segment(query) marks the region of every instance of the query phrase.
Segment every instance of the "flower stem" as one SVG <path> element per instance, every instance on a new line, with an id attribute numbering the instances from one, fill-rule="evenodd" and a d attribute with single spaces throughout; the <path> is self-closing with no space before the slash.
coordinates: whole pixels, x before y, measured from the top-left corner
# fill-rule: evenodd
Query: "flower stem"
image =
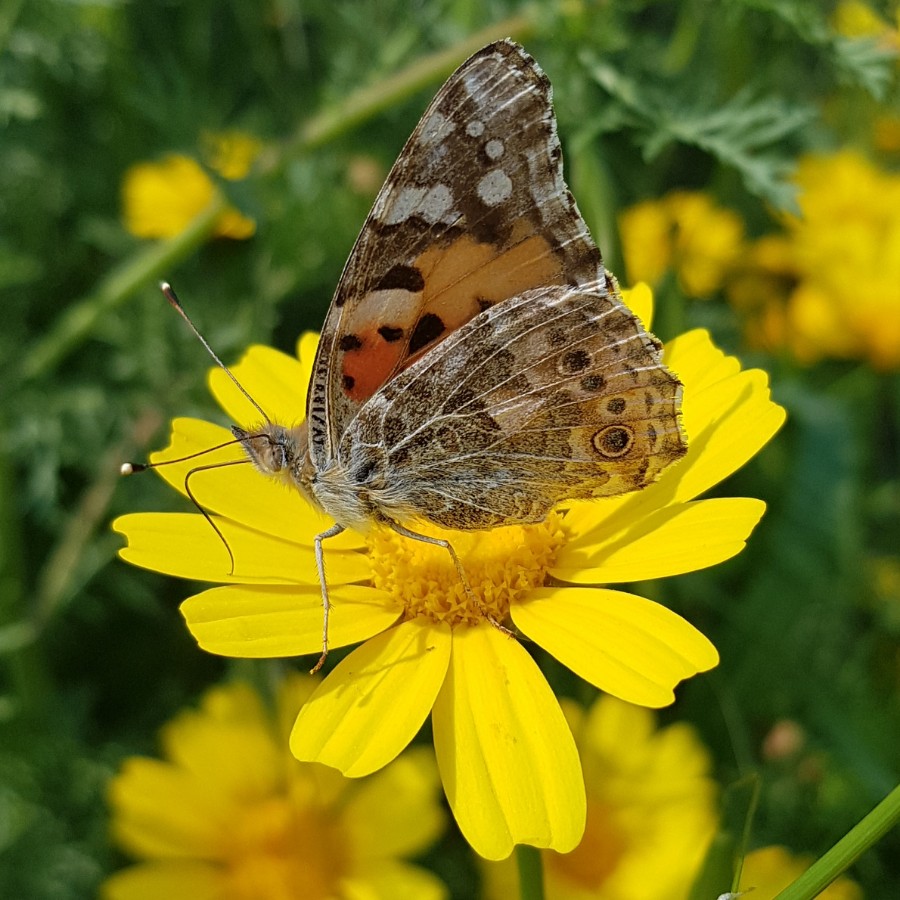
<path id="1" fill-rule="evenodd" d="M 329 142 L 450 72 L 466 58 L 488 43 L 506 37 L 524 38 L 534 30 L 537 24 L 536 7 L 531 7 L 515 16 L 491 25 L 447 49 L 433 53 L 410 65 L 406 69 L 375 84 L 356 91 L 335 107 L 325 110 L 306 122 L 285 146 L 281 159 L 288 159 L 299 150 L 305 151 Z"/>
<path id="2" fill-rule="evenodd" d="M 900 784 L 884 800 L 793 883 L 777 895 L 776 900 L 812 900 L 900 821 Z"/>
<path id="3" fill-rule="evenodd" d="M 35 345 L 25 357 L 20 374 L 27 380 L 37 378 L 51 370 L 69 353 L 89 336 L 103 316 L 119 306 L 145 284 L 164 275 L 209 239 L 221 214 L 229 206 L 223 193 L 218 189 L 211 202 L 182 233 L 142 249 L 113 269 L 99 284 L 93 293 L 74 302 L 49 334 Z M 486 43 L 505 36 L 525 37 L 537 28 L 537 6 L 528 7 L 517 15 L 490 26 L 447 49 L 430 55 L 412 64 L 403 71 L 353 93 L 342 102 L 314 116 L 304 124 L 293 138 L 262 153 L 256 171 L 256 175 L 270 175 L 282 167 L 294 156 L 328 143 L 445 74 Z"/>
<path id="4" fill-rule="evenodd" d="M 515 855 L 518 869 L 521 900 L 544 900 L 543 868 L 541 855 L 539 849 L 526 845 L 521 844 L 515 846 Z"/>

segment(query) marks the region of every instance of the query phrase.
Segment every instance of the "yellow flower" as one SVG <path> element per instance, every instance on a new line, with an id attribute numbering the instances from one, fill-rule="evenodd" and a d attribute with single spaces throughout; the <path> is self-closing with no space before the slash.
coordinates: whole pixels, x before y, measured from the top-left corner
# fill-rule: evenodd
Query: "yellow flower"
<path id="1" fill-rule="evenodd" d="M 804 856 L 794 856 L 783 847 L 771 846 L 752 851 L 744 859 L 740 885 L 742 891 L 752 891 L 753 900 L 771 900 L 807 870 L 812 863 L 812 859 Z M 862 900 L 862 891 L 856 883 L 846 878 L 841 878 L 817 895 L 818 900 Z"/>
<path id="2" fill-rule="evenodd" d="M 675 191 L 658 201 L 645 201 L 625 210 L 620 217 L 621 238 L 627 273 L 632 281 L 645 280 L 654 284 L 670 267 L 676 271 L 681 290 L 688 296 L 700 298 L 707 297 L 721 288 L 730 269 L 739 260 L 743 245 L 743 223 L 736 214 L 715 204 L 707 194 L 699 192 Z"/>
<path id="3" fill-rule="evenodd" d="M 164 760 L 136 757 L 127 759 L 108 789 L 114 839 L 125 851 L 144 861 L 113 874 L 102 886 L 103 900 L 156 900 L 167 897 L 230 900 L 309 900 L 412 897 L 441 900 L 448 892 L 431 873 L 402 860 L 426 849 L 440 834 L 445 824 L 438 800 L 438 780 L 432 757 L 423 751 L 412 751 L 366 782 L 351 782 L 327 767 L 298 763 L 287 753 L 286 742 L 294 712 L 313 690 L 317 680 L 293 675 L 281 685 L 274 715 L 266 710 L 260 697 L 247 685 L 236 683 L 207 692 L 198 711 L 184 711 L 161 732 Z"/>
<path id="4" fill-rule="evenodd" d="M 854 151 L 844 151 L 827 157 L 809 156 L 802 161 L 797 174 L 803 217 L 789 222 L 794 259 L 800 284 L 789 301 L 788 312 L 793 341 L 799 346 L 801 356 L 812 359 L 822 356 L 868 359 L 876 368 L 887 369 L 900 367 L 900 175 L 882 172 Z"/>
<path id="5" fill-rule="evenodd" d="M 625 268 L 632 283 L 645 282 L 656 285 L 672 265 L 673 252 L 671 231 L 673 226 L 663 201 L 648 200 L 640 202 L 622 211 L 619 217 L 619 228 Z"/>
<path id="6" fill-rule="evenodd" d="M 861 0 L 841 0 L 835 9 L 832 19 L 834 30 L 848 38 L 876 38 L 884 47 L 900 51 L 900 6 L 896 10 L 895 15 L 897 24 L 893 26 L 879 15 L 877 11 Z"/>
<path id="7" fill-rule="evenodd" d="M 710 775 L 710 758 L 691 726 L 679 723 L 657 731 L 652 712 L 602 695 L 587 713 L 567 703 L 567 715 L 581 753 L 587 792 L 587 825 L 582 843 L 570 854 L 544 853 L 545 888 L 547 900 L 683 900 L 696 877 L 716 828 L 716 786 Z M 493 900 L 519 895 L 516 867 L 508 863 L 485 864 L 486 898 Z"/>
<path id="8" fill-rule="evenodd" d="M 745 336 L 750 347 L 771 351 L 784 347 L 788 340 L 786 305 L 789 294 L 796 284 L 792 245 L 785 235 L 765 235 L 747 246 L 741 264 L 735 267 L 728 280 L 727 293 L 729 302 L 742 316 Z"/>
<path id="9" fill-rule="evenodd" d="M 849 150 L 826 156 L 810 155 L 801 160 L 796 176 L 802 215 L 785 219 L 786 234 L 765 236 L 749 248 L 744 264 L 729 281 L 728 299 L 746 318 L 747 335 L 752 345 L 788 347 L 801 362 L 810 363 L 825 357 L 866 360 L 880 370 L 900 367 L 900 175 L 879 170 L 858 153 Z"/>
<path id="10" fill-rule="evenodd" d="M 300 711 L 290 742 L 299 759 L 326 763 L 351 776 L 367 775 L 394 759 L 431 715 L 439 770 L 452 810 L 466 839 L 483 857 L 501 859 L 519 842 L 566 852 L 577 846 L 584 829 L 585 796 L 578 754 L 558 702 L 528 651 L 486 621 L 486 606 L 587 681 L 630 702 L 656 707 L 672 702 L 676 683 L 717 664 L 717 652 L 704 636 L 666 607 L 630 593 L 596 586 L 670 576 L 714 565 L 738 553 L 764 510 L 763 502 L 747 498 L 695 499 L 753 457 L 782 424 L 784 412 L 770 400 L 765 373 L 746 370 L 713 346 L 706 332 L 692 331 L 666 347 L 666 362 L 684 381 L 683 423 L 691 442 L 686 457 L 643 491 L 595 502 L 571 502 L 540 525 L 449 536 L 480 602 L 467 597 L 445 551 L 375 530 L 367 537 L 345 533 L 327 544 L 327 576 L 334 607 L 329 636 L 332 649 L 365 640 L 331 672 Z M 226 547 L 199 514 L 132 514 L 116 520 L 115 528 L 129 538 L 121 557 L 137 565 L 179 576 L 223 584 L 186 600 L 181 609 L 194 636 L 207 651 L 239 657 L 278 657 L 320 652 L 322 617 L 312 538 L 331 525 L 299 497 L 245 465 L 203 471 L 190 484 L 200 504 L 213 514 L 235 557 L 233 576 Z M 298 361 L 265 347 L 251 348 L 233 372 L 274 420 L 290 423 L 300 418 L 316 340 L 309 334 L 299 340 Z M 194 419 L 175 420 L 172 445 L 152 459 L 175 459 L 230 441 L 230 431 Z M 221 370 L 211 372 L 210 388 L 233 421 L 246 424 L 256 415 Z M 647 322 L 652 299 L 646 287 L 630 292 L 630 304 Z M 181 492 L 190 461 L 157 470 Z M 233 444 L 203 457 L 203 464 L 242 458 Z"/>
<path id="11" fill-rule="evenodd" d="M 212 201 L 215 191 L 212 179 L 197 161 L 184 155 L 172 154 L 157 162 L 140 163 L 129 168 L 125 175 L 122 189 L 125 226 L 130 233 L 139 238 L 167 238 L 181 233 Z M 226 179 L 237 180 L 246 176 L 261 146 L 255 138 L 237 132 L 205 136 L 205 155 L 211 168 Z M 255 222 L 233 209 L 227 209 L 222 214 L 215 228 L 215 235 L 244 240 L 255 233 Z"/>

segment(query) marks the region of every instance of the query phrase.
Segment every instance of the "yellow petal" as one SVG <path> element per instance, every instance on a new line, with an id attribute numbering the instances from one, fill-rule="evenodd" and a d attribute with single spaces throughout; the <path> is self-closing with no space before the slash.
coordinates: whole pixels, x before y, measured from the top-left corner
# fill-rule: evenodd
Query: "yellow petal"
<path id="1" fill-rule="evenodd" d="M 652 323 L 654 308 L 654 300 L 651 288 L 644 282 L 639 282 L 629 289 L 622 288 L 621 292 L 624 302 L 641 321 L 646 328 L 650 328 Z"/>
<path id="2" fill-rule="evenodd" d="M 665 360 L 684 382 L 683 423 L 688 436 L 688 453 L 680 462 L 666 471 L 654 488 L 656 493 L 663 495 L 672 490 L 671 481 L 675 484 L 671 501 L 691 500 L 741 467 L 773 437 L 785 420 L 785 410 L 771 400 L 766 372 L 757 369 L 740 371 L 738 361 L 724 356 L 711 342 L 706 332 L 690 332 L 667 345 Z"/>
<path id="3" fill-rule="evenodd" d="M 233 521 L 217 517 L 216 522 L 231 549 L 234 559 L 233 574 L 227 548 L 208 522 L 200 515 L 176 513 L 137 513 L 119 517 L 112 524 L 113 529 L 126 537 L 129 545 L 119 551 L 120 557 L 135 565 L 164 573 L 194 580 L 227 583 L 294 584 L 319 584 L 312 548 L 272 537 L 244 527 Z M 327 555 L 329 585 L 366 580 L 372 573 L 365 555 L 352 551 L 333 551 Z"/>
<path id="4" fill-rule="evenodd" d="M 202 784 L 189 773 L 174 766 L 152 759 L 133 757 L 126 760 L 120 771 L 109 784 L 109 801 L 113 811 L 113 828 L 117 843 L 135 855 L 151 858 L 185 858 L 218 859 L 224 852 L 220 837 L 237 811 L 230 798 L 206 784 Z"/>
<path id="5" fill-rule="evenodd" d="M 249 658 L 265 658 L 301 655 L 321 652 L 323 617 L 321 595 L 318 588 L 297 588 L 235 585 L 211 589 L 187 599 L 180 607 L 189 629 L 201 647 L 209 652 L 221 655 Z M 329 623 L 329 646 L 335 648 L 366 639 L 393 625 L 400 613 L 387 594 L 365 586 L 346 585 L 329 592 L 332 608 Z"/>
<path id="6" fill-rule="evenodd" d="M 132 866 L 115 873 L 102 884 L 100 892 L 101 900 L 158 900 L 165 897 L 171 898 L 188 897 L 192 900 L 221 900 L 226 890 L 226 883 L 220 870 L 213 866 L 202 862 L 186 861 L 182 862 L 149 863 Z"/>
<path id="7" fill-rule="evenodd" d="M 590 529 L 591 517 L 596 521 L 596 506 L 581 504 L 570 510 L 566 520 L 578 537 L 560 550 L 551 574 L 560 580 L 581 583 L 619 583 L 672 576 L 709 567 L 730 558 L 742 550 L 749 535 L 763 514 L 766 506 L 762 501 L 750 498 L 719 498 L 670 505 L 644 517 L 630 520 L 620 529 Z"/>
<path id="8" fill-rule="evenodd" d="M 448 894 L 446 886 L 433 874 L 424 869 L 399 861 L 384 861 L 373 867 L 368 867 L 357 877 L 340 879 L 340 900 L 446 900 Z"/>
<path id="9" fill-rule="evenodd" d="M 439 801 L 441 788 L 433 753 L 425 746 L 410 749 L 381 771 L 356 784 L 357 788 L 343 806 L 343 831 L 357 861 L 382 860 L 424 852 L 439 836 L 447 823 Z"/>
<path id="10" fill-rule="evenodd" d="M 178 234 L 186 228 L 196 216 L 208 206 L 214 195 L 215 188 L 210 178 L 197 161 L 185 156 L 172 154 L 157 162 L 135 164 L 125 173 L 122 189 L 123 211 L 127 231 L 140 238 L 167 238 Z"/>
<path id="11" fill-rule="evenodd" d="M 306 395 L 310 370 L 294 357 L 267 346 L 255 345 L 248 348 L 238 363 L 231 367 L 231 371 L 240 383 L 266 414 L 270 421 L 289 427 L 299 424 L 305 419 Z M 218 402 L 234 423 L 246 427 L 260 424 L 266 420 L 221 368 L 215 367 L 208 372 L 208 386 Z"/>
<path id="12" fill-rule="evenodd" d="M 540 589 L 532 592 L 526 602 L 513 605 L 511 613 L 516 626 L 579 676 L 604 691 L 636 704 L 660 708 L 674 701 L 673 689 L 681 681 L 718 664 L 718 652 L 706 637 L 675 613 L 652 601 L 627 593 L 603 589 L 574 587 Z"/>
<path id="13" fill-rule="evenodd" d="M 311 379 L 311 374 L 315 356 L 317 352 L 319 341 L 319 334 L 311 331 L 305 331 L 298 337 L 296 345 L 296 354 L 307 375 L 304 384 L 308 383 Z"/>
<path id="14" fill-rule="evenodd" d="M 737 374 L 742 370 L 738 359 L 727 355 L 713 344 L 707 330 L 696 329 L 679 336 L 666 344 L 664 352 L 665 363 L 674 370 L 685 385 L 685 394 L 699 390 Z M 691 398 L 687 397 L 688 404 Z"/>
<path id="15" fill-rule="evenodd" d="M 685 425 L 689 435 L 688 453 L 678 466 L 674 467 L 673 478 L 677 483 L 674 500 L 690 500 L 709 489 L 740 468 L 761 450 L 781 427 L 787 417 L 784 409 L 769 400 L 768 376 L 759 370 L 750 370 L 711 388 L 696 396 L 697 406 L 685 412 Z"/>
<path id="16" fill-rule="evenodd" d="M 202 699 L 202 710 L 185 709 L 163 727 L 160 741 L 166 758 L 181 769 L 190 773 L 197 781 L 223 797 L 233 797 L 239 805 L 265 799 L 278 792 L 283 780 L 282 764 L 283 750 L 273 734 L 269 715 L 258 693 L 246 683 L 234 682 L 208 690 Z"/>
<path id="17" fill-rule="evenodd" d="M 557 701 L 536 664 L 519 643 L 492 627 L 456 629 L 453 634 L 453 654 L 448 676 L 435 705 L 433 715 L 434 742 L 445 791 L 461 832 L 476 852 L 488 859 L 504 859 L 518 842 L 567 853 L 577 845 L 584 831 L 586 803 L 580 764 L 574 741 Z"/>
<path id="18" fill-rule="evenodd" d="M 349 777 L 358 777 L 372 773 L 393 760 L 415 735 L 425 720 L 446 673 L 451 649 L 450 627 L 417 620 L 403 623 L 369 640 L 343 660 L 326 678 L 300 712 L 291 735 L 291 751 L 300 761 L 319 762 L 336 768 Z"/>

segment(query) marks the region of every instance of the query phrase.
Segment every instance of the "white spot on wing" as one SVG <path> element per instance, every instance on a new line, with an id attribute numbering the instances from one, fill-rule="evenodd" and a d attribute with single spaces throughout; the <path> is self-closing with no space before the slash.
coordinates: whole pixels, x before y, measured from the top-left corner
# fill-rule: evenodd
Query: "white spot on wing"
<path id="1" fill-rule="evenodd" d="M 407 186 L 400 191 L 392 203 L 384 212 L 380 218 L 385 225 L 394 225 L 404 221 L 417 211 L 425 193 L 425 188 Z"/>
<path id="2" fill-rule="evenodd" d="M 472 120 L 467 124 L 466 131 L 470 137 L 478 137 L 483 134 L 485 126 L 480 120 Z"/>
<path id="3" fill-rule="evenodd" d="M 448 214 L 451 214 L 450 219 L 456 218 L 451 213 L 453 202 L 453 197 L 449 188 L 443 184 L 437 184 L 430 188 L 423 198 L 419 212 L 426 221 L 433 224 L 439 222 L 448 221 Z"/>
<path id="4" fill-rule="evenodd" d="M 379 218 L 384 225 L 396 225 L 416 215 L 430 224 L 442 223 L 451 224 L 459 217 L 453 209 L 453 194 L 445 184 L 437 184 L 428 189 L 414 186 L 406 186 L 401 189 L 394 200 L 384 211 L 380 211 Z"/>
<path id="5" fill-rule="evenodd" d="M 497 168 L 482 177 L 477 186 L 477 193 L 479 198 L 486 206 L 493 207 L 503 202 L 509 198 L 512 192 L 512 182 L 503 170 Z"/>
<path id="6" fill-rule="evenodd" d="M 432 144 L 441 142 L 455 130 L 456 126 L 450 119 L 439 111 L 434 111 L 422 124 L 420 135 L 420 139 L 423 144 Z"/>
<path id="7" fill-rule="evenodd" d="M 505 150 L 503 141 L 498 139 L 491 139 L 485 145 L 485 152 L 490 160 L 495 161 L 502 157 Z"/>

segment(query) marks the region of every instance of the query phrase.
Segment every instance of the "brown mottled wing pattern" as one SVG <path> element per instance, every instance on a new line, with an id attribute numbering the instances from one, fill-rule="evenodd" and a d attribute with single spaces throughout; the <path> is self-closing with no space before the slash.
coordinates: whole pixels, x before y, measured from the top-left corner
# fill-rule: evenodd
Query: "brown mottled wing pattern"
<path id="1" fill-rule="evenodd" d="M 641 489 L 686 452 L 686 442 L 679 423 L 681 383 L 660 361 L 660 344 L 620 302 L 613 282 L 609 293 L 552 287 L 526 292 L 481 314 L 387 384 L 352 423 L 340 447 L 339 462 L 354 473 L 368 466 L 373 500 L 390 515 L 420 517 L 447 528 L 468 529 L 541 521 L 560 500 L 606 496 Z M 371 468 L 372 450 L 381 449 L 377 467 Z"/>
<path id="2" fill-rule="evenodd" d="M 530 289 L 553 285 L 576 285 L 605 291 L 604 273 L 599 253 L 564 181 L 549 81 L 531 57 L 516 43 L 501 41 L 483 48 L 452 74 L 431 103 L 393 167 L 353 248 L 326 319 L 308 396 L 311 461 L 320 470 L 333 455 L 345 429 L 367 399 L 395 375 L 486 308 Z"/>

